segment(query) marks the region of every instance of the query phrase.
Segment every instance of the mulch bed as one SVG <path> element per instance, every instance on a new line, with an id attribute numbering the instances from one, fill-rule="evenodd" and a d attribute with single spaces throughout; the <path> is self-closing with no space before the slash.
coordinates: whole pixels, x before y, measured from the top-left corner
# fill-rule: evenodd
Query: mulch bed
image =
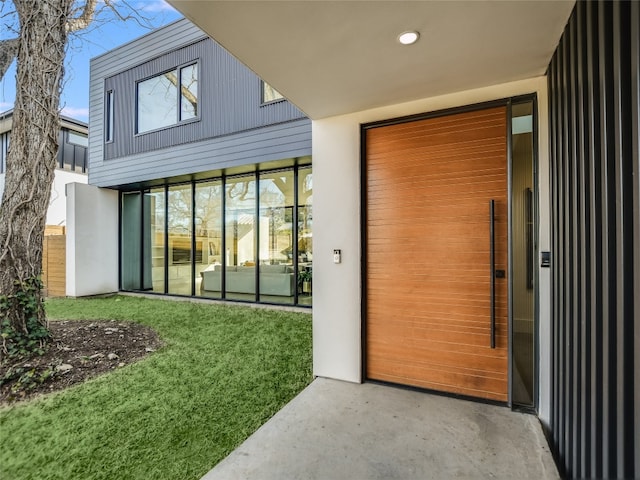
<path id="1" fill-rule="evenodd" d="M 60 390 L 137 361 L 161 347 L 162 343 L 156 332 L 149 327 L 135 323 L 110 320 L 75 320 L 71 321 L 50 321 L 49 326 L 53 339 L 46 348 L 44 355 L 23 359 L 6 359 L 0 367 L 0 406 L 18 401 L 32 398 L 38 395 Z"/>

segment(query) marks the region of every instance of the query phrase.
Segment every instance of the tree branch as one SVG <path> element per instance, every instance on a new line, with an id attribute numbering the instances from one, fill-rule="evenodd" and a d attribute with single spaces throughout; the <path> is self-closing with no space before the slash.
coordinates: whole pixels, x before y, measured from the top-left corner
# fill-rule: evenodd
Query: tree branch
<path id="1" fill-rule="evenodd" d="M 180 88 L 181 94 L 192 106 L 195 112 L 197 112 L 198 103 L 197 98 L 185 85 L 181 85 Z M 177 75 L 173 72 L 168 72 L 164 74 L 165 78 L 171 82 L 175 87 L 178 87 L 178 82 Z"/>
<path id="2" fill-rule="evenodd" d="M 87 28 L 90 24 L 92 22 L 96 7 L 97 0 L 86 0 L 84 7 L 81 14 L 77 17 L 71 18 L 67 21 L 66 28 L 67 33 L 74 32 Z M 106 5 L 110 2 L 105 1 Z"/>
<path id="3" fill-rule="evenodd" d="M 0 41 L 0 79 L 2 79 L 17 54 L 19 43 L 19 38 L 4 40 Z"/>

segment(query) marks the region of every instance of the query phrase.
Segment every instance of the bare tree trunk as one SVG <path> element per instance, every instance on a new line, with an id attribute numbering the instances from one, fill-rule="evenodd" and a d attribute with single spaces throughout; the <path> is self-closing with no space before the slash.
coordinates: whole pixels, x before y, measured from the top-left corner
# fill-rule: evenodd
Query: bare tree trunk
<path id="1" fill-rule="evenodd" d="M 58 148 L 59 116 L 59 103 L 69 16 L 72 0 L 13 0 L 21 23 L 17 59 L 17 83 L 10 148 L 7 158 L 7 171 L 3 200 L 0 209 L 0 321 L 18 334 L 29 335 L 30 329 L 47 327 L 38 277 L 41 273 L 43 236 Z M 7 352 L 6 335 L 0 353 L 0 361 Z"/>

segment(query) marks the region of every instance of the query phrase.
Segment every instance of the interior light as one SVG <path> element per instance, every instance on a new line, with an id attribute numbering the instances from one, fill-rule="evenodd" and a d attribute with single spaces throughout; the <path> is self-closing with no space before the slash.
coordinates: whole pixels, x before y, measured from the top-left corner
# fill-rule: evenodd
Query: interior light
<path id="1" fill-rule="evenodd" d="M 416 31 L 409 31 L 401 33 L 398 37 L 398 40 L 401 44 L 406 45 L 410 45 L 416 43 L 419 38 L 419 33 Z"/>

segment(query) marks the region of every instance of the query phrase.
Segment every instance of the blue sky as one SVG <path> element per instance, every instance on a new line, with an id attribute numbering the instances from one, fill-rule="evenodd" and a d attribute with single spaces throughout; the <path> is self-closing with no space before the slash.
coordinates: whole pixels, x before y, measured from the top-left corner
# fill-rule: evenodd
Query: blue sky
<path id="1" fill-rule="evenodd" d="M 112 11 L 105 9 L 97 20 L 89 29 L 70 39 L 65 64 L 65 82 L 63 88 L 61 100 L 62 114 L 84 121 L 88 121 L 89 63 L 90 59 L 147 33 L 152 29 L 141 26 L 134 20 L 122 21 L 116 18 Z M 162 0 L 129 0 L 128 4 L 155 29 L 181 18 L 180 14 Z M 0 82 L 0 113 L 12 108 L 15 96 L 15 81 L 16 67 L 15 62 Z M 0 39 L 8 38 L 12 35 L 3 27 Z"/>

